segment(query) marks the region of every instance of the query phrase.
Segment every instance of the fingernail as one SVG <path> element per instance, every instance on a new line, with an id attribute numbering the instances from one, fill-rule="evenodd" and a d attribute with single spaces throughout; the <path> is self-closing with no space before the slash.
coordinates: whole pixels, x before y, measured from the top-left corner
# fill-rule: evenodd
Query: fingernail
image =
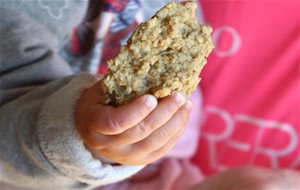
<path id="1" fill-rule="evenodd" d="M 145 95 L 144 102 L 146 105 L 148 107 L 152 109 L 152 108 L 156 107 L 157 103 L 157 101 L 155 97 L 150 95 L 147 95 L 146 97 Z"/>
<path id="2" fill-rule="evenodd" d="M 184 103 L 186 100 L 185 96 L 180 92 L 174 92 L 173 95 L 175 99 L 176 102 L 180 104 Z"/>
<path id="3" fill-rule="evenodd" d="M 193 107 L 193 104 L 191 100 L 187 100 L 187 101 L 184 106 L 187 110 L 192 111 Z"/>

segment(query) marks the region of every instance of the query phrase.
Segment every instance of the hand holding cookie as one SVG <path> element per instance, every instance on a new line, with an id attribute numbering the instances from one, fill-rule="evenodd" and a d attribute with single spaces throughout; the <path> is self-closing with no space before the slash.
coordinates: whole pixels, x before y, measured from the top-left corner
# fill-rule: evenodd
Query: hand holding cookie
<path id="1" fill-rule="evenodd" d="M 200 80 L 199 73 L 206 62 L 206 58 L 213 48 L 212 41 L 210 36 L 211 28 L 203 25 L 199 25 L 195 15 L 196 3 L 188 1 L 179 3 L 171 2 L 161 9 L 148 21 L 140 25 L 129 39 L 127 44 L 122 47 L 120 53 L 113 59 L 108 61 L 108 71 L 102 80 L 86 91 L 79 100 L 76 109 L 76 125 L 87 146 L 96 157 L 103 157 L 118 163 L 130 165 L 136 165 L 147 164 L 157 160 L 167 153 L 174 145 L 185 129 L 193 103 L 186 99 L 197 86 Z"/>
<path id="2" fill-rule="evenodd" d="M 101 104 L 102 92 L 99 91 L 98 82 L 83 94 L 79 100 L 77 105 L 75 114 L 76 122 L 76 126 L 84 141 L 89 150 L 97 157 L 99 155 L 111 161 L 122 164 L 131 165 L 141 165 L 150 163 L 157 160 L 167 153 L 174 145 L 183 132 L 187 123 L 192 106 L 190 100 L 186 100 L 185 96 L 179 92 L 175 92 L 164 98 L 158 103 L 155 97 L 151 95 L 144 95 L 123 106 L 117 107 Z"/>

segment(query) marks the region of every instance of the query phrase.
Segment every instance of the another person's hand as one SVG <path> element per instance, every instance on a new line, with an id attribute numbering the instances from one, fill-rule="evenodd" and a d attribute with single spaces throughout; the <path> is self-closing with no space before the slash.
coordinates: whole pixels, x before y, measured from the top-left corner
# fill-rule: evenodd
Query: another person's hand
<path id="1" fill-rule="evenodd" d="M 176 92 L 158 102 L 154 96 L 150 95 L 145 95 L 138 98 L 128 104 L 118 107 L 107 106 L 102 104 L 102 93 L 98 83 L 85 91 L 78 101 L 75 112 L 75 120 L 76 126 L 86 145 L 93 155 L 100 158 L 104 158 L 117 163 L 129 165 L 141 165 L 150 163 L 156 161 L 168 152 L 176 143 L 178 139 L 182 134 L 186 126 L 192 106 L 191 101 L 186 99 L 181 93 Z"/>
<path id="2" fill-rule="evenodd" d="M 299 172 L 289 170 L 277 169 L 270 169 L 255 167 L 248 166 L 246 167 L 241 167 L 228 170 L 215 175 L 215 176 L 210 177 L 201 183 L 197 185 L 189 190 L 300 190 L 300 176 Z"/>

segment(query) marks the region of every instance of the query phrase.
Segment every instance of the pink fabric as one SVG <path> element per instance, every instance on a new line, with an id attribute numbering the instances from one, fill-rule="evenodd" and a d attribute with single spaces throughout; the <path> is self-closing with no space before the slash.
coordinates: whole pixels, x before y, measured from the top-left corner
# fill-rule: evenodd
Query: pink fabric
<path id="1" fill-rule="evenodd" d="M 201 75 L 202 79 L 201 85 L 204 96 L 204 115 L 205 119 L 197 153 L 193 160 L 205 175 L 211 175 L 227 168 L 242 165 L 255 165 L 273 168 L 290 168 L 300 170 L 300 147 L 299 143 L 300 125 L 299 100 L 300 94 L 299 63 L 300 42 L 299 1 L 232 1 L 204 0 L 199 3 L 201 10 L 200 18 L 213 27 L 213 37 L 215 44 L 215 49 L 209 57 L 207 65 Z"/>

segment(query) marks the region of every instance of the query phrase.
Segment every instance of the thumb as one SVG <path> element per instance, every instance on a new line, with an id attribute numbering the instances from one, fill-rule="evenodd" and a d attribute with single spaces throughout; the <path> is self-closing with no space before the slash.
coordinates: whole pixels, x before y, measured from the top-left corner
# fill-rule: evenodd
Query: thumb
<path id="1" fill-rule="evenodd" d="M 144 95 L 125 105 L 119 107 L 115 107 L 104 105 L 97 105 L 93 111 L 90 118 L 90 126 L 92 131 L 103 134 L 108 135 L 114 135 L 119 134 L 141 122 L 157 105 L 157 100 L 154 96 L 150 95 Z"/>

